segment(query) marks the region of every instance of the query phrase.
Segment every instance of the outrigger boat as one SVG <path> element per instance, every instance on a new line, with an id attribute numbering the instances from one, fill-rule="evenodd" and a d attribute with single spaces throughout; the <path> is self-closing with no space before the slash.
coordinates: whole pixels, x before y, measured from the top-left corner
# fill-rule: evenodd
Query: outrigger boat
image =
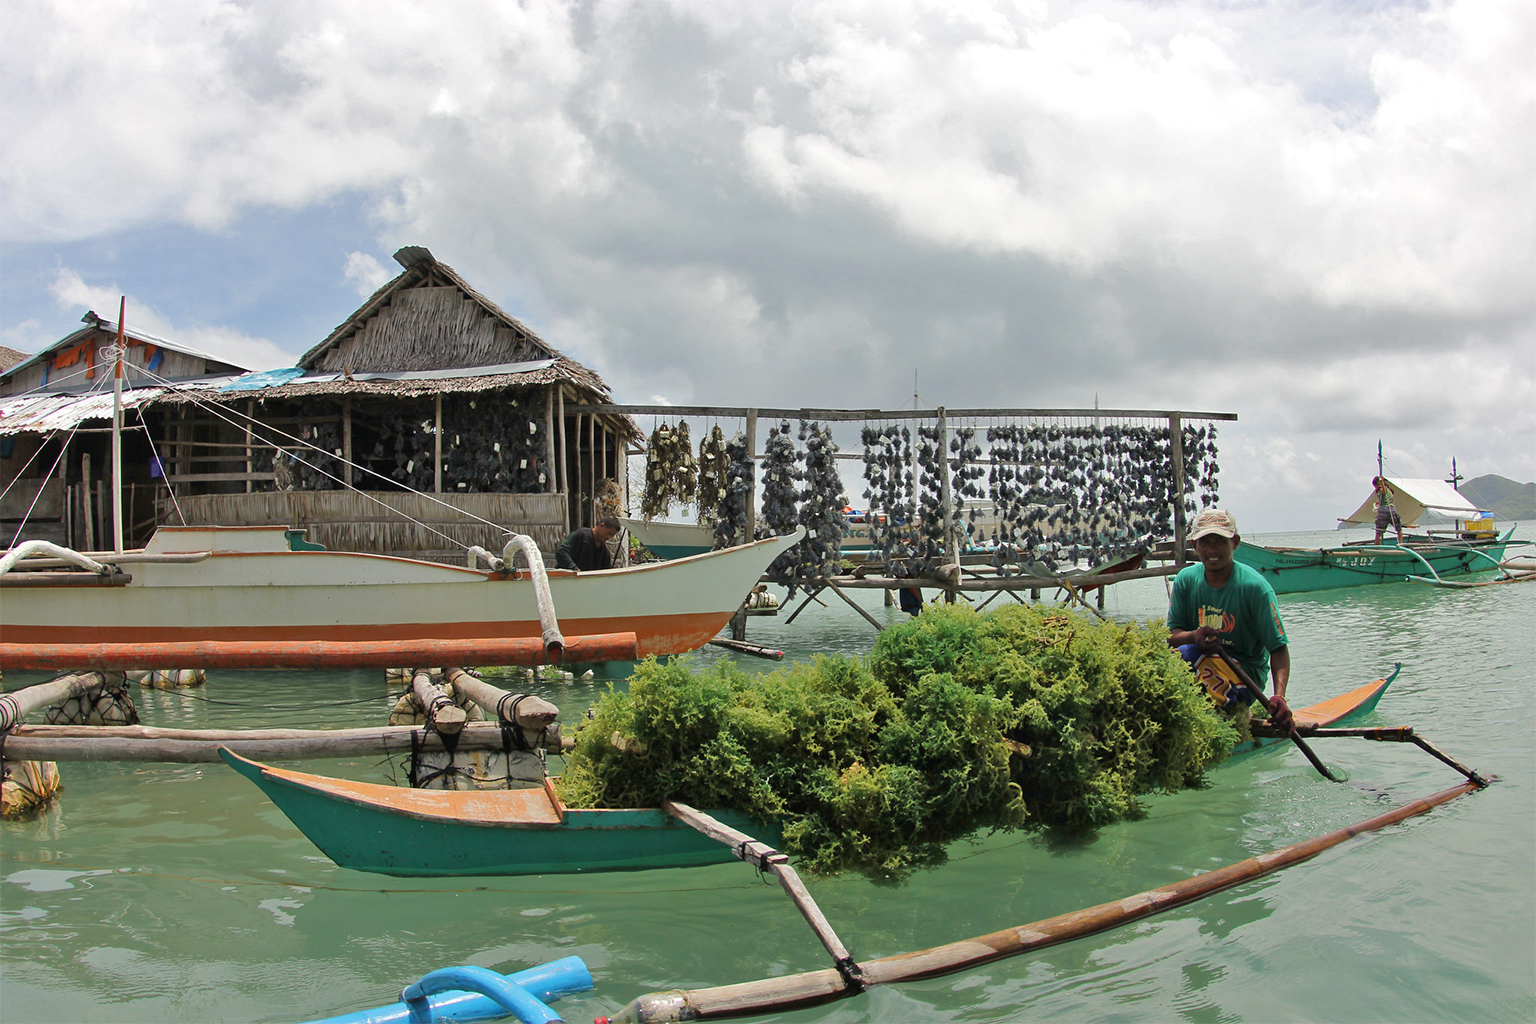
<path id="1" fill-rule="evenodd" d="M 122 669 L 190 665 L 209 667 L 326 667 L 335 665 L 524 664 L 551 660 L 582 661 L 625 660 L 697 650 L 725 626 L 771 561 L 800 538 L 795 534 L 665 563 L 580 573 L 547 569 L 547 608 L 542 607 L 533 573 L 512 569 L 512 546 L 484 570 L 383 555 L 324 550 L 303 542 L 301 532 L 275 527 L 161 527 L 142 551 L 86 556 L 30 541 L 0 559 L 0 668 Z M 564 649 L 550 650 L 549 610 L 557 616 Z"/>
<path id="2" fill-rule="evenodd" d="M 1496 569 L 1512 541 L 1513 527 L 1500 535 L 1495 531 L 1492 514 L 1478 508 L 1447 483 L 1441 480 L 1386 478 L 1395 495 L 1395 505 L 1404 529 L 1415 527 L 1428 512 L 1452 517 L 1453 529 L 1405 535 L 1400 545 L 1395 536 L 1384 538 L 1384 543 L 1356 542 L 1318 548 L 1270 547 L 1243 541 L 1234 552 L 1235 559 L 1259 571 L 1278 594 L 1307 592 L 1371 584 L 1402 582 L 1414 575 L 1433 580 Z M 1374 518 L 1374 491 L 1353 514 L 1339 521 L 1348 524 L 1370 524 Z"/>
<path id="3" fill-rule="evenodd" d="M 541 788 L 503 791 L 445 791 L 402 788 L 326 777 L 262 764 L 223 749 L 220 754 L 229 765 L 255 783 L 315 845 L 341 867 L 399 876 L 554 874 L 690 866 L 727 862 L 735 856 L 732 850 L 676 820 L 661 808 L 585 810 L 569 808 L 560 801 L 551 778 Z M 1293 712 L 1299 728 L 1339 724 L 1370 712 L 1398 673 L 1393 673 L 1334 698 Z M 1286 739 L 1265 737 L 1246 741 L 1233 756 L 1248 754 Z M 711 811 L 712 815 L 732 828 L 752 830 L 744 815 Z"/>

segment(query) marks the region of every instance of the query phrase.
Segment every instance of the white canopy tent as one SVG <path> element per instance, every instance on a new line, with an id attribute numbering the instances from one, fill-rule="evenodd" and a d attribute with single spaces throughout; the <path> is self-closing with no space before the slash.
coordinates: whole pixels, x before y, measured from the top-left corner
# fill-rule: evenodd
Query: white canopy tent
<path id="1" fill-rule="evenodd" d="M 1394 505 L 1404 526 L 1413 527 L 1428 512 L 1454 519 L 1477 519 L 1483 516 L 1483 511 L 1445 481 L 1434 479 L 1388 478 L 1387 482 L 1394 492 Z M 1373 490 L 1356 511 L 1339 521 L 1345 523 L 1370 524 L 1374 522 L 1376 496 Z"/>

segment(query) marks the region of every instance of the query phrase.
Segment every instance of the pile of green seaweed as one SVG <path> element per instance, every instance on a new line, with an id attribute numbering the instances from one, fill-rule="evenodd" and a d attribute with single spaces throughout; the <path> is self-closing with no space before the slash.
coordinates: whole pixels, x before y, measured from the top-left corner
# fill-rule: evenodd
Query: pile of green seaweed
<path id="1" fill-rule="evenodd" d="M 783 847 L 807 873 L 826 875 L 851 870 L 889 881 L 944 861 L 946 844 L 986 829 L 1080 833 L 1144 814 L 1142 795 L 1203 785 L 1203 774 L 1229 754 L 1238 737 L 1233 725 L 1214 709 L 1157 624 L 1099 622 L 1058 609 L 1016 605 L 985 614 L 940 605 L 881 633 L 867 659 L 823 656 L 761 676 L 745 674 L 726 659 L 701 667 L 687 659 L 642 662 L 625 691 L 613 690 L 601 697 L 578 734 L 559 786 L 562 798 L 572 807 L 651 807 L 670 797 L 700 808 L 731 808 L 780 826 Z"/>

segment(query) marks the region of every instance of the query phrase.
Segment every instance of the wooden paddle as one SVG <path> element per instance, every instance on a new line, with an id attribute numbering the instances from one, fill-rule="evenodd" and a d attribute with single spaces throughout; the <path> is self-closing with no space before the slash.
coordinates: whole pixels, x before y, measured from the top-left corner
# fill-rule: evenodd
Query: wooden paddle
<path id="1" fill-rule="evenodd" d="M 1218 646 L 1215 653 L 1228 665 L 1261 706 L 1267 708 L 1267 698 L 1261 687 L 1251 679 L 1242 666 L 1223 648 Z M 1300 736 L 1293 721 L 1288 732 L 1288 736 L 1322 776 L 1331 781 L 1338 782 L 1345 781 L 1332 774 Z"/>

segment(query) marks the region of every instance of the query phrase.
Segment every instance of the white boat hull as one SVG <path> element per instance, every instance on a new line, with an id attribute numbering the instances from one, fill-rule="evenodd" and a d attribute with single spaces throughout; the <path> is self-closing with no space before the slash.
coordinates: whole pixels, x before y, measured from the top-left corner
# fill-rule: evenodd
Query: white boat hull
<path id="1" fill-rule="evenodd" d="M 0 604 L 0 639 L 5 645 L 146 644 L 206 641 L 304 641 L 349 642 L 537 637 L 542 633 L 532 581 L 524 574 L 516 580 L 491 572 L 387 556 L 331 551 L 289 551 L 282 528 L 172 527 L 159 530 L 143 554 L 150 557 L 184 554 L 194 561 L 125 561 L 120 567 L 133 578 L 119 586 L 39 583 L 6 590 Z M 681 653 L 701 647 L 726 624 L 771 561 L 799 538 L 788 536 L 671 562 L 585 573 L 549 570 L 549 584 L 561 630 L 571 636 L 634 632 L 639 656 Z"/>

